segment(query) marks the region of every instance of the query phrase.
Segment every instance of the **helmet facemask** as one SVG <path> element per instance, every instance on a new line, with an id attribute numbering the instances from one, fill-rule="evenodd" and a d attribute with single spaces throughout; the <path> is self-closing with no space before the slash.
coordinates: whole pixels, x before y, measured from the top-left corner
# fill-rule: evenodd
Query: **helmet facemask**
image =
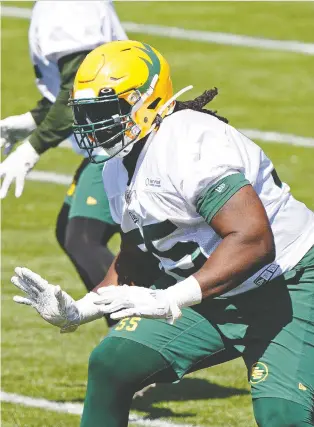
<path id="1" fill-rule="evenodd" d="M 102 147 L 108 156 L 107 160 L 119 154 L 121 158 L 130 152 L 137 138 L 140 133 L 140 129 L 132 118 L 132 105 L 128 103 L 125 99 L 118 97 L 113 88 L 104 88 L 100 92 L 98 97 L 94 98 L 70 99 L 69 104 L 72 108 L 74 117 L 73 132 L 77 143 L 80 148 L 86 150 L 92 162 L 96 163 L 94 149 Z"/>
<path id="2" fill-rule="evenodd" d="M 153 128 L 153 122 L 150 123 L 150 128 L 143 136 L 141 126 L 136 122 L 135 117 L 142 108 L 146 110 L 145 105 L 146 101 L 150 98 L 158 81 L 158 75 L 155 75 L 152 80 L 147 90 L 143 94 L 137 89 L 130 90 L 124 93 L 116 94 L 113 88 L 107 88 L 101 89 L 98 97 L 88 98 L 70 99 L 68 104 L 72 107 L 74 118 L 73 132 L 77 143 L 80 148 L 87 151 L 90 159 L 94 163 L 102 163 L 110 159 L 115 156 L 123 157 L 131 151 L 135 142 L 140 138 L 147 135 Z M 103 148 L 108 156 L 105 160 L 96 161 L 92 150 L 99 147 Z M 156 112 L 153 119 L 154 122 L 156 116 Z"/>

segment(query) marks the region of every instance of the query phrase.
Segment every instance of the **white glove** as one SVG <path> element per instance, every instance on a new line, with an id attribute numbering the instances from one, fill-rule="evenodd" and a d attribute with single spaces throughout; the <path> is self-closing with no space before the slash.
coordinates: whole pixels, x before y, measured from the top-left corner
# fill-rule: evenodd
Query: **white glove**
<path id="1" fill-rule="evenodd" d="M 0 121 L 0 130 L 1 134 L 0 143 L 0 148 L 4 147 L 4 154 L 7 155 L 12 149 L 14 144 L 19 141 L 28 137 L 31 132 L 36 128 L 36 124 L 32 115 L 29 111 L 27 113 L 20 115 L 10 116 Z"/>
<path id="2" fill-rule="evenodd" d="M 87 293 L 81 300 L 76 301 L 65 292 L 61 290 L 60 286 L 54 286 L 37 274 L 26 268 L 16 267 L 15 272 L 16 276 L 11 277 L 11 282 L 28 296 L 26 297 L 14 296 L 13 300 L 18 303 L 32 306 L 39 313 L 41 317 L 49 323 L 60 328 L 62 333 L 75 331 L 79 325 L 103 317 L 102 313 L 94 303 L 94 301 L 99 299 L 99 296 L 93 292 Z"/>
<path id="3" fill-rule="evenodd" d="M 25 180 L 28 173 L 34 166 L 38 161 L 40 156 L 32 146 L 28 140 L 25 140 L 22 144 L 3 161 L 0 165 L 0 177 L 3 177 L 3 181 L 0 190 L 0 198 L 2 199 L 6 197 L 9 188 L 11 184 L 14 180 L 16 181 L 15 192 L 15 197 L 20 197 L 23 191 Z"/>
<path id="4" fill-rule="evenodd" d="M 179 318 L 181 315 L 181 311 L 174 301 L 168 297 L 164 290 L 155 290 L 134 286 L 122 285 L 124 286 L 110 286 L 98 289 L 98 293 L 101 298 L 97 301 L 94 304 L 101 308 L 103 314 L 112 313 L 110 317 L 117 320 L 122 318 L 136 316 L 148 318 L 158 318 L 156 319 L 166 318 L 169 323 L 173 323 L 175 319 Z"/>
<path id="5" fill-rule="evenodd" d="M 111 286 L 99 288 L 97 292 L 101 298 L 97 301 L 95 301 L 95 305 L 102 307 L 102 312 L 105 314 L 111 313 L 111 318 L 116 320 L 127 317 L 137 316 L 147 318 L 166 318 L 168 323 L 172 324 L 182 315 L 181 308 L 195 305 L 201 302 L 202 298 L 202 293 L 200 285 L 194 276 L 191 276 L 181 282 L 164 290 L 154 290 L 141 287 L 124 285 L 122 286 Z"/>

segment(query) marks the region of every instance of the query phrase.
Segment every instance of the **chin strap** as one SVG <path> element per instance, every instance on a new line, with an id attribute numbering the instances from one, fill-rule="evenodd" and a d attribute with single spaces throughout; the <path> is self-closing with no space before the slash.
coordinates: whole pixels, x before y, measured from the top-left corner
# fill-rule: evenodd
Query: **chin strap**
<path id="1" fill-rule="evenodd" d="M 163 120 L 162 114 L 176 99 L 184 93 L 193 88 L 193 87 L 194 86 L 190 85 L 182 89 L 174 95 L 160 108 L 152 125 L 147 134 L 148 135 L 149 135 L 147 140 L 144 147 L 148 147 L 155 135 L 159 127 Z M 169 110 L 167 114 L 168 115 L 172 113 L 175 106 L 175 104 L 173 104 L 173 105 Z"/>
<path id="2" fill-rule="evenodd" d="M 141 108 L 148 98 L 152 95 L 159 78 L 160 77 L 156 74 L 155 74 L 148 89 L 144 94 L 140 96 L 138 100 L 136 101 L 131 110 L 131 117 L 135 123 L 135 113 Z M 138 136 L 141 132 L 141 129 L 136 123 L 130 130 L 136 138 L 134 139 L 133 143 L 135 143 Z M 134 144 L 130 143 L 128 145 L 129 148 L 124 149 L 127 151 L 122 150 L 121 153 L 121 157 L 123 157 L 130 152 Z"/>
<path id="3" fill-rule="evenodd" d="M 157 115 L 161 116 L 168 106 L 184 93 L 192 89 L 194 85 L 190 85 L 182 89 L 171 97 L 160 109 L 157 114 Z M 174 105 L 173 106 L 173 107 L 169 113 L 167 114 L 169 114 L 173 111 Z"/>
<path id="4" fill-rule="evenodd" d="M 159 127 L 163 120 L 162 116 L 166 109 L 169 108 L 167 115 L 171 114 L 175 106 L 174 101 L 184 93 L 193 88 L 193 85 L 189 85 L 178 92 L 171 97 L 158 111 L 155 119 L 151 127 L 147 133 L 149 137 L 146 143 L 146 146 L 152 140 L 154 133 L 153 135 L 152 131 L 157 131 Z M 148 89 L 133 106 L 131 112 L 131 117 L 133 118 L 135 114 L 144 103 L 152 94 L 159 78 L 157 74 L 153 78 L 151 83 Z M 128 143 L 126 147 L 120 151 L 117 155 L 119 157 L 123 157 L 129 153 L 132 149 L 136 139 L 132 142 Z M 141 131 L 138 125 L 135 125 L 133 132 L 138 131 L 138 135 Z M 173 106 L 170 105 L 173 103 Z"/>
<path id="5" fill-rule="evenodd" d="M 159 127 L 163 120 L 163 119 L 162 115 L 169 106 L 173 103 L 173 106 L 170 107 L 168 112 L 166 116 L 172 113 L 174 109 L 175 105 L 174 101 L 184 93 L 192 89 L 194 85 L 190 85 L 186 87 L 185 87 L 175 94 L 163 105 L 161 107 L 157 113 L 156 117 L 148 133 L 152 132 L 153 130 L 157 131 L 158 127 Z"/>

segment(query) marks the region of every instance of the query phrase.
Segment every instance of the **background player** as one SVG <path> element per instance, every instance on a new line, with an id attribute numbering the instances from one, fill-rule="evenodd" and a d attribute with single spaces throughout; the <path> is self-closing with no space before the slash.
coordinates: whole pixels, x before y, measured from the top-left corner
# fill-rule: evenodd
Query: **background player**
<path id="1" fill-rule="evenodd" d="M 72 135 L 72 114 L 67 104 L 76 71 L 88 52 L 97 46 L 110 41 L 126 39 L 126 35 L 110 1 L 37 1 L 33 8 L 29 33 L 29 48 L 36 76 L 36 83 L 42 98 L 33 109 L 24 114 L 9 117 L 0 121 L 1 135 L 1 143 L 4 148 L 5 153 L 9 153 L 15 143 L 26 137 L 20 146 L 6 158 L 0 166 L 0 175 L 3 179 L 0 191 L 0 197 L 5 198 L 10 185 L 15 181 L 15 196 L 20 197 L 23 191 L 26 176 L 45 151 L 60 144 L 66 137 L 71 140 L 74 150 L 86 156 L 78 147 Z M 56 230 L 57 240 L 72 261 L 87 289 L 90 290 L 101 281 L 114 258 L 107 246 L 108 241 L 118 229 L 111 217 L 107 198 L 104 192 L 101 175 L 102 165 L 90 164 L 86 157 L 78 167 L 57 219 Z M 96 160 L 102 159 L 104 154 L 101 149 L 94 153 Z"/>

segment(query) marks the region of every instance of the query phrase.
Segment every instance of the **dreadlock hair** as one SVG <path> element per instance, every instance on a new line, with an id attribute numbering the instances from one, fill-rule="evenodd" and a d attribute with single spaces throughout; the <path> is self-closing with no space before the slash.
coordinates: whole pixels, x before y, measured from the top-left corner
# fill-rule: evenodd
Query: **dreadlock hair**
<path id="1" fill-rule="evenodd" d="M 228 123 L 227 119 L 223 117 L 218 115 L 216 111 L 209 110 L 204 108 L 207 104 L 213 100 L 218 93 L 218 89 L 215 87 L 209 90 L 205 90 L 201 95 L 192 100 L 186 101 L 176 101 L 176 105 L 174 111 L 174 112 L 186 109 L 190 109 L 196 111 L 212 115 L 213 116 L 226 123 Z"/>

